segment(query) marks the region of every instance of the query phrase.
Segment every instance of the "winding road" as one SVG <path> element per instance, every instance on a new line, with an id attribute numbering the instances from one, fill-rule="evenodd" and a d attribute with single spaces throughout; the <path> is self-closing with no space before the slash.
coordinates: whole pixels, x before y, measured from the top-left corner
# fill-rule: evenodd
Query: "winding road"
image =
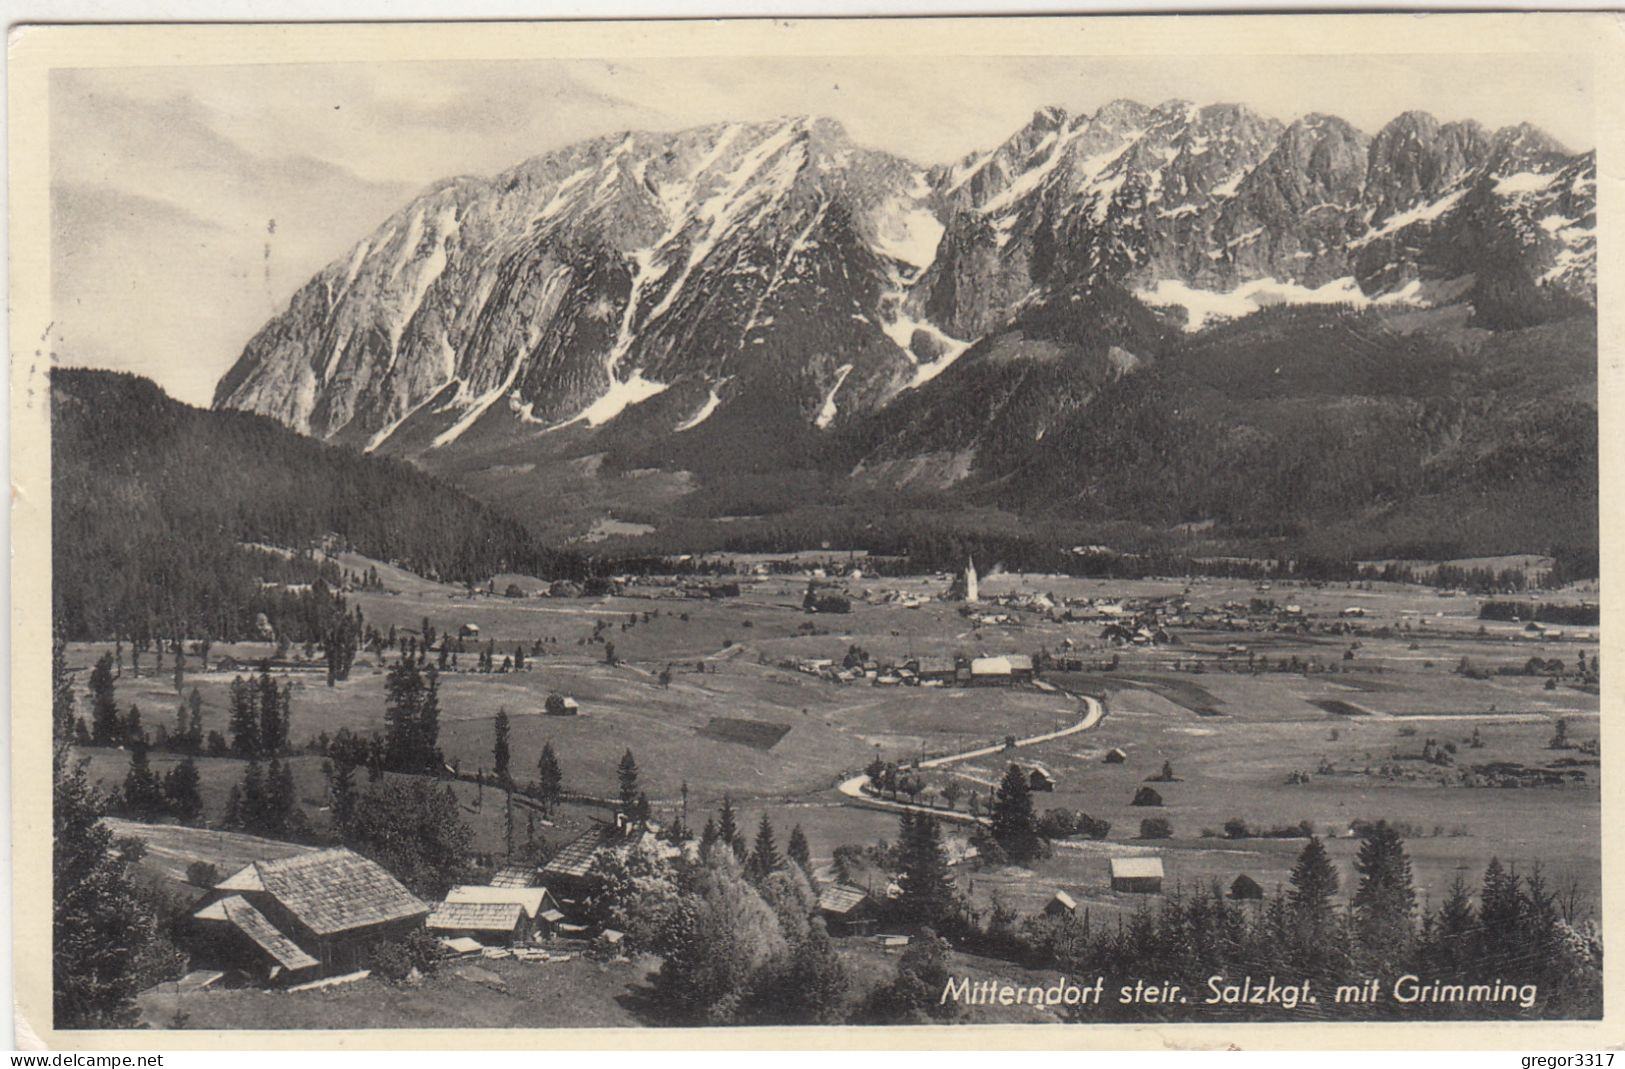
<path id="1" fill-rule="evenodd" d="M 976 817 L 964 812 L 887 799 L 866 793 L 863 788 L 869 783 L 868 773 L 860 773 L 838 784 L 837 790 L 853 803 L 868 807 L 900 812 L 905 811 L 929 814 L 939 819 L 969 823 L 987 823 L 987 818 Z M 1095 727 L 1105 714 L 1104 704 L 1097 699 L 1084 695 L 1073 695 L 1085 704 L 1085 715 L 1077 722 L 1060 730 L 1016 740 L 1014 746 L 1018 748 L 1032 746 L 1085 731 Z M 920 762 L 917 768 L 935 768 L 1004 752 L 1010 748 L 1002 744 L 984 747 L 956 754 L 934 758 Z"/>

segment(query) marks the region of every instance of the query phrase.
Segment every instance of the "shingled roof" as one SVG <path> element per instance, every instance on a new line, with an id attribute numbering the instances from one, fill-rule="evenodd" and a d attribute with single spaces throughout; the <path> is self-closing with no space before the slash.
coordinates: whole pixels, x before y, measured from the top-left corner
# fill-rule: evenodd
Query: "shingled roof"
<path id="1" fill-rule="evenodd" d="M 200 910 L 196 915 L 199 919 L 224 922 L 230 924 L 255 943 L 282 966 L 292 972 L 317 966 L 319 962 L 282 933 L 261 913 L 241 895 L 231 895 Z"/>
<path id="2" fill-rule="evenodd" d="M 590 868 L 594 857 L 599 850 L 612 847 L 623 840 L 622 834 L 613 824 L 603 824 L 590 829 L 565 845 L 544 866 L 541 873 L 544 879 L 561 876 L 579 878 L 585 876 Z"/>
<path id="3" fill-rule="evenodd" d="M 490 886 L 500 888 L 528 888 L 536 885 L 538 877 L 538 870 L 533 866 L 510 866 L 500 870 L 490 880 Z"/>
<path id="4" fill-rule="evenodd" d="M 848 913 L 863 903 L 867 897 L 867 893 L 860 889 L 837 884 L 826 887 L 821 890 L 818 901 L 818 907 L 823 911 L 839 915 Z"/>
<path id="5" fill-rule="evenodd" d="M 219 891 L 262 892 L 272 897 L 310 930 L 322 936 L 428 914 L 429 909 L 383 867 L 345 848 L 335 848 L 277 860 L 253 862 L 216 886 Z"/>
<path id="6" fill-rule="evenodd" d="M 467 931 L 489 931 L 512 932 L 516 929 L 525 913 L 523 906 L 517 903 L 499 903 L 447 902 L 442 904 L 431 913 L 426 922 L 426 927 L 433 930 Z"/>
<path id="7" fill-rule="evenodd" d="M 463 885 L 454 887 L 447 894 L 444 905 L 479 904 L 516 904 L 522 907 L 527 916 L 534 918 L 545 909 L 557 907 L 557 903 L 545 887 L 505 888 L 490 886 Z"/>

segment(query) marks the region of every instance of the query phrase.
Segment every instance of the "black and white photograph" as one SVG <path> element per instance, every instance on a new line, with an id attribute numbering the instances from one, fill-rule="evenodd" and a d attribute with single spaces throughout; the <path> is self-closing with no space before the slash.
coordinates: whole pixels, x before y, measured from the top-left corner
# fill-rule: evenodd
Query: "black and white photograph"
<path id="1" fill-rule="evenodd" d="M 37 838 L 18 825 L 14 870 L 39 884 L 31 1029 L 62 1050 L 248 1031 L 313 1037 L 349 1030 L 779 1029 L 777 1043 L 808 1044 L 834 1026 L 1048 1026 L 1059 1044 L 1108 1044 L 1134 1028 L 1318 1025 L 1463 1025 L 1604 1021 L 1603 552 L 1599 443 L 1598 151 L 1612 78 L 1589 16 L 1273 17 L 397 26 L 399 38 L 337 27 L 42 27 L 13 36 L 13 91 L 38 92 L 27 154 L 12 121 L 13 315 L 14 444 L 31 433 L 37 476 L 13 452 L 17 668 L 35 689 L 14 708 L 16 779 L 31 777 Z"/>

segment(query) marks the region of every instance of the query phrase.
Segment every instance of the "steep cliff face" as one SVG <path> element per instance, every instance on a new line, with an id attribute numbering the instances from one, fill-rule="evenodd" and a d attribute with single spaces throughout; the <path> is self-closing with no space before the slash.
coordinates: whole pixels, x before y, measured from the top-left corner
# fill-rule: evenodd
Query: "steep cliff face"
<path id="1" fill-rule="evenodd" d="M 1468 300 L 1481 326 L 1521 325 L 1595 297 L 1595 164 L 1527 125 L 1495 131 L 1406 112 L 1370 138 L 1334 115 L 1309 115 L 1286 125 L 1239 105 L 1115 101 L 1086 116 L 1046 107 L 1001 145 L 931 170 L 853 143 L 836 123 L 801 118 L 602 137 L 533 159 L 492 178 L 456 178 L 431 187 L 307 284 L 251 342 L 218 387 L 215 405 L 263 412 L 304 433 L 362 448 L 429 458 L 502 454 L 505 464 L 585 440 L 630 441 L 655 461 L 702 452 L 795 449 L 854 425 L 876 461 L 908 458 L 886 435 L 962 459 L 996 439 L 1005 455 L 1156 354 L 1141 304 L 1188 332 L 1277 303 L 1404 307 Z M 1054 348 L 1056 309 L 1100 311 L 1108 327 Z M 943 377 L 982 338 L 973 372 Z M 1020 410 L 1021 428 L 975 428 Z M 1032 385 L 1012 408 L 1008 383 L 1026 376 Z"/>
<path id="2" fill-rule="evenodd" d="M 838 379 L 844 395 L 871 406 L 909 382 L 916 369 L 890 336 L 904 279 L 928 262 L 940 231 L 923 171 L 893 157 L 855 147 L 832 122 L 788 120 L 779 123 L 718 125 L 672 135 L 628 134 L 602 138 L 533 160 L 490 180 L 458 179 L 430 189 L 300 291 L 287 311 L 256 335 L 217 391 L 216 405 L 261 411 L 307 433 L 380 449 L 399 436 L 419 448 L 447 447 L 492 412 L 539 430 L 605 424 L 629 408 L 655 401 L 673 431 L 694 426 L 730 396 L 751 389 L 772 390 L 809 422 L 824 418 Z"/>

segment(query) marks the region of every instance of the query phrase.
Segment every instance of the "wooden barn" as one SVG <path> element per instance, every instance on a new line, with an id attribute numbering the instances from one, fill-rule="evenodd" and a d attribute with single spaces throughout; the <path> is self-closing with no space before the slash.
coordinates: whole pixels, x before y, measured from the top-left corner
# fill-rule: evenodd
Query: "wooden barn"
<path id="1" fill-rule="evenodd" d="M 263 980 L 284 983 L 341 974 L 364 968 L 369 952 L 377 943 L 396 940 L 422 925 L 430 909 L 385 869 L 348 849 L 336 848 L 247 865 L 216 885 L 191 913 L 202 965 L 239 970 Z"/>
<path id="2" fill-rule="evenodd" d="M 1257 881 L 1245 874 L 1239 874 L 1233 882 L 1230 889 L 1229 897 L 1234 900 L 1262 900 L 1264 896 L 1263 888 Z"/>
<path id="3" fill-rule="evenodd" d="M 1115 747 L 1108 750 L 1104 756 L 1104 762 L 1110 764 L 1121 764 L 1126 762 L 1126 753 L 1120 748 Z"/>
<path id="4" fill-rule="evenodd" d="M 862 935 L 867 933 L 875 924 L 874 905 L 865 890 L 835 883 L 822 889 L 819 896 L 818 908 L 831 935 Z"/>
<path id="5" fill-rule="evenodd" d="M 1110 862 L 1110 886 L 1113 891 L 1133 893 L 1160 893 L 1163 876 L 1163 865 L 1160 857 L 1135 856 L 1112 858 Z"/>
<path id="6" fill-rule="evenodd" d="M 1004 658 L 1010 666 L 1011 679 L 1016 682 L 1028 682 L 1033 680 L 1035 676 L 1035 668 L 1033 659 L 1030 655 L 1022 654 L 1010 654 Z"/>
<path id="7" fill-rule="evenodd" d="M 1054 792 L 1056 785 L 1055 779 L 1052 774 L 1040 767 L 1034 766 L 1028 770 L 1029 791 L 1037 791 Z"/>
<path id="8" fill-rule="evenodd" d="M 999 686 L 1008 685 L 1012 680 L 1012 666 L 1009 658 L 1001 656 L 975 657 L 970 661 L 970 681 L 972 685 L 983 686 Z"/>

